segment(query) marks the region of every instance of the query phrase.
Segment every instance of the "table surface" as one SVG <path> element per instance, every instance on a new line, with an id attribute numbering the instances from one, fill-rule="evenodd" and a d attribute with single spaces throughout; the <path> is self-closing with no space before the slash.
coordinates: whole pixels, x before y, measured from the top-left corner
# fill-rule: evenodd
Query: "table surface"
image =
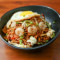
<path id="1" fill-rule="evenodd" d="M 0 60 L 60 60 L 60 34 L 57 38 L 52 44 L 45 48 L 41 50 L 40 49 L 33 52 L 29 51 L 30 52 L 20 50 L 14 49 L 10 47 L 1 40 L 1 37 L 0 40 Z M 5 13 L 10 10 L 18 7 L 32 5 L 43 5 L 51 7 L 57 11 L 59 14 L 60 12 L 60 0 L 31 0 L 33 1 L 29 0 L 0 0 L 0 17 Z"/>

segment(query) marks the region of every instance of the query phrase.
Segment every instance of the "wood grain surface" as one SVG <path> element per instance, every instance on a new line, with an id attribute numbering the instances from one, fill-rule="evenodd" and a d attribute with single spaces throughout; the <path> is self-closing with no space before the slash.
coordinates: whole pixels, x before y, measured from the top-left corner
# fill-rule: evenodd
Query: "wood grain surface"
<path id="1" fill-rule="evenodd" d="M 60 60 L 60 34 L 55 41 L 50 45 L 40 50 L 40 49 L 33 52 L 34 51 L 26 51 L 14 49 L 5 44 L 1 39 L 0 37 L 0 60 Z M 2 15 L 3 17 L 3 14 L 12 9 L 23 6 L 34 5 L 43 5 L 51 7 L 57 11 L 59 14 L 60 12 L 60 0 L 0 0 L 0 19 Z"/>

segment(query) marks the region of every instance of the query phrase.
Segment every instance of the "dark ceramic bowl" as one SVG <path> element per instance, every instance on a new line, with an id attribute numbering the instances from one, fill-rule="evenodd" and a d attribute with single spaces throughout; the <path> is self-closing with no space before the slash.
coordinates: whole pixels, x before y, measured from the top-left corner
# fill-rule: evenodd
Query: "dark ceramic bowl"
<path id="1" fill-rule="evenodd" d="M 0 22 L 0 36 L 5 43 L 10 46 L 17 49 L 30 50 L 40 48 L 45 46 L 53 42 L 56 38 L 60 32 L 60 21 L 59 14 L 53 9 L 49 7 L 45 6 L 40 6 L 36 5 L 38 6 L 30 6 L 20 7 L 9 11 L 2 16 Z M 36 12 L 40 14 L 43 13 L 45 16 L 45 18 L 47 21 L 52 23 L 52 27 L 56 32 L 56 36 L 47 43 L 43 45 L 30 48 L 23 48 L 17 47 L 13 45 L 10 44 L 3 39 L 4 33 L 3 34 L 2 29 L 7 22 L 9 20 L 13 13 L 17 12 L 18 11 L 26 11 L 24 10 L 28 10 Z M 55 25 L 54 23 L 53 25 L 53 21 L 56 21 Z"/>

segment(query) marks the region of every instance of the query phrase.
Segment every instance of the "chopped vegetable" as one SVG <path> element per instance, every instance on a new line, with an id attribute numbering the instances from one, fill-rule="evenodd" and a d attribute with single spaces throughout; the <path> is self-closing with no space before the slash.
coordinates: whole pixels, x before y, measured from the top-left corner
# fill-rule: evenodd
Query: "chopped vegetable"
<path id="1" fill-rule="evenodd" d="M 36 23 L 36 27 L 37 26 L 40 24 Z"/>
<path id="2" fill-rule="evenodd" d="M 33 24 L 33 22 L 30 22 L 30 24 Z"/>
<path id="3" fill-rule="evenodd" d="M 48 23 L 46 22 L 47 27 L 48 25 Z"/>
<path id="4" fill-rule="evenodd" d="M 50 29 L 51 29 L 51 25 L 50 27 L 49 23 L 46 22 L 46 24 L 49 28 Z"/>
<path id="5" fill-rule="evenodd" d="M 6 39 L 4 40 L 8 41 L 8 39 Z"/>
<path id="6" fill-rule="evenodd" d="M 8 35 L 8 33 L 5 34 Z"/>
<path id="7" fill-rule="evenodd" d="M 49 29 L 51 29 L 51 26 L 49 26 Z"/>
<path id="8" fill-rule="evenodd" d="M 21 36 L 20 35 L 20 39 L 23 39 L 25 37 Z"/>
<path id="9" fill-rule="evenodd" d="M 10 26 L 9 28 L 11 28 Z"/>
<path id="10" fill-rule="evenodd" d="M 23 21 L 19 22 L 21 23 L 25 22 Z"/>
<path id="11" fill-rule="evenodd" d="M 48 40 L 45 41 L 48 42 Z"/>
<path id="12" fill-rule="evenodd" d="M 55 33 L 53 32 L 52 38 L 56 37 L 55 36 Z"/>
<path id="13" fill-rule="evenodd" d="M 53 25 L 54 24 L 57 22 L 53 21 Z"/>
<path id="14" fill-rule="evenodd" d="M 39 41 L 38 44 L 41 44 Z"/>
<path id="15" fill-rule="evenodd" d="M 12 40 L 16 38 L 12 37 L 11 40 L 12 38 Z"/>
<path id="16" fill-rule="evenodd" d="M 42 13 L 40 17 L 43 18 L 44 18 L 44 15 Z"/>
<path id="17" fill-rule="evenodd" d="M 43 43 L 41 42 L 39 43 L 43 45 Z"/>
<path id="18" fill-rule="evenodd" d="M 33 22 L 29 20 L 26 20 L 26 24 L 27 23 L 33 24 Z"/>
<path id="19" fill-rule="evenodd" d="M 30 26 L 28 25 L 30 24 L 26 24 L 26 27 Z"/>
<path id="20" fill-rule="evenodd" d="M 34 36 L 29 36 L 32 37 Z"/>
<path id="21" fill-rule="evenodd" d="M 18 40 L 20 41 L 20 46 L 22 44 L 22 40 Z"/>
<path id="22" fill-rule="evenodd" d="M 26 20 L 26 23 L 29 23 L 30 21 L 31 20 Z"/>
<path id="23" fill-rule="evenodd" d="M 16 24 L 19 24 L 19 22 L 16 22 Z"/>
<path id="24" fill-rule="evenodd" d="M 13 31 L 12 29 L 11 31 Z"/>

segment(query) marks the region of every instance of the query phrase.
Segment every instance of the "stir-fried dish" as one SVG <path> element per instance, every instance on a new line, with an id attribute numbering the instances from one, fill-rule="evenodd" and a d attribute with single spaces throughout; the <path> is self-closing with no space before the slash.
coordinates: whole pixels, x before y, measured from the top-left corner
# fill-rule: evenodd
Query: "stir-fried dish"
<path id="1" fill-rule="evenodd" d="M 4 39 L 9 43 L 15 46 L 23 48 L 30 48 L 36 46 L 42 45 L 47 43 L 50 39 L 55 37 L 55 32 L 51 27 L 51 23 L 47 23 L 49 22 L 45 21 L 45 18 L 43 14 L 39 14 L 35 12 L 29 11 L 21 11 L 14 13 L 10 19 L 5 26 L 4 25 L 3 31 L 5 34 Z"/>

